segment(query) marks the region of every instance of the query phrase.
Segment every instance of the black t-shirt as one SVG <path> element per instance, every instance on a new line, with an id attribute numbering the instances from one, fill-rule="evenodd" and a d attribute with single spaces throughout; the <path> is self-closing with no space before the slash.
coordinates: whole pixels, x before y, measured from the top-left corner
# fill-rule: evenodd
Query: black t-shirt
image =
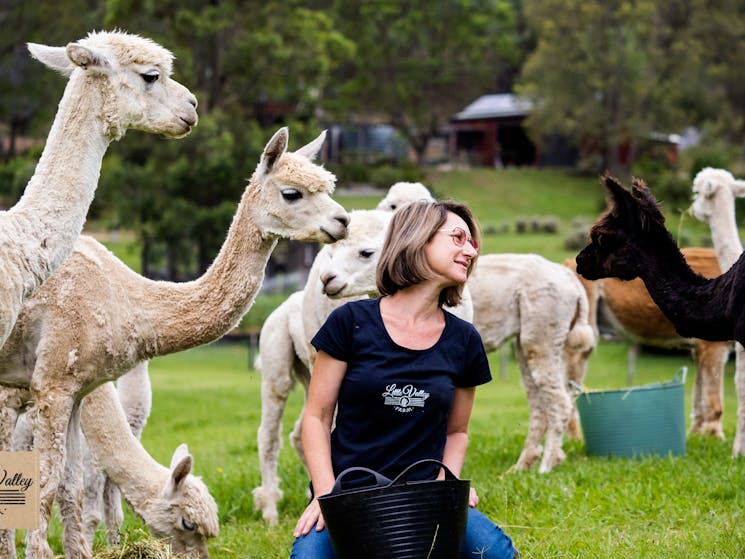
<path id="1" fill-rule="evenodd" d="M 456 387 L 472 387 L 491 381 L 491 374 L 481 338 L 473 325 L 445 311 L 445 327 L 438 341 L 429 349 L 415 350 L 401 347 L 392 340 L 384 326 L 378 298 L 351 302 L 335 309 L 312 340 L 312 344 L 332 357 L 347 363 L 347 370 L 340 387 L 335 428 L 331 434 L 331 452 L 334 476 L 350 466 L 364 466 L 392 479 L 410 464 L 425 458 L 442 459 L 447 433 L 447 420 Z M 438 467 L 418 467 L 408 479 L 431 479 L 437 476 Z M 364 486 L 369 478 L 345 477 L 344 487 Z"/>

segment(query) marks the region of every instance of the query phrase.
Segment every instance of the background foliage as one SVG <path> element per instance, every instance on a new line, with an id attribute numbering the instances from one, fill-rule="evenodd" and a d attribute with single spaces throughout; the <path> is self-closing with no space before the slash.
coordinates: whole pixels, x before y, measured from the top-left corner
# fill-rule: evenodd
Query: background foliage
<path id="1" fill-rule="evenodd" d="M 176 54 L 175 77 L 197 93 L 201 123 L 190 137 L 172 143 L 133 131 L 108 151 L 90 218 L 108 228 L 134 230 L 144 247 L 144 274 L 181 280 L 202 273 L 217 252 L 242 189 L 268 137 L 279 125 L 290 125 L 292 149 L 315 137 L 320 129 L 336 122 L 375 122 L 393 125 L 409 144 L 413 161 L 421 161 L 431 139 L 441 135 L 451 116 L 483 93 L 517 91 L 534 101 L 529 130 L 538 146 L 546 135 L 562 134 L 582 149 L 582 168 L 594 175 L 608 165 L 624 176 L 639 169 L 666 183 L 671 197 L 686 195 L 686 187 L 675 181 L 679 168 L 644 166 L 645 142 L 651 132 L 679 132 L 694 126 L 704 135 L 704 145 L 718 148 L 700 163 L 733 164 L 743 159 L 743 82 L 738 75 L 745 53 L 737 48 L 745 28 L 745 4 L 735 1 L 678 0 L 662 3 L 648 1 L 508 0 L 327 0 L 268 2 L 253 0 L 165 0 L 158 2 L 130 0 L 43 0 L 32 3 L 10 0 L 0 3 L 0 76 L 0 206 L 9 207 L 18 199 L 33 169 L 65 82 L 28 56 L 26 41 L 63 45 L 93 30 L 120 28 L 156 39 Z M 359 180 L 385 186 L 396 180 L 420 180 L 417 170 L 386 161 L 380 169 L 351 161 L 338 167 L 340 182 Z M 629 160 L 619 161 L 617 146 L 628 148 Z"/>

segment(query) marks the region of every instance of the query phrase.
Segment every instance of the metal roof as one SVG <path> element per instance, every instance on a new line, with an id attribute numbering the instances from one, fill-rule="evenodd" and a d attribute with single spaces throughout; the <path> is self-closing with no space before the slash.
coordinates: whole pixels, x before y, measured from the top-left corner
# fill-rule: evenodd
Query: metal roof
<path id="1" fill-rule="evenodd" d="M 532 105 L 528 99 L 520 98 L 514 94 L 489 94 L 481 96 L 452 117 L 452 120 L 467 120 L 502 117 L 525 116 L 528 114 Z"/>

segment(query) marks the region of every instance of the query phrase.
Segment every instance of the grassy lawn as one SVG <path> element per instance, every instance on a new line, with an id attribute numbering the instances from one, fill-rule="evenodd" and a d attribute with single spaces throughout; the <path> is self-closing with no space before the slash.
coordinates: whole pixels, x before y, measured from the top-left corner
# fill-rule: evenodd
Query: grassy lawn
<path id="1" fill-rule="evenodd" d="M 745 538 L 739 528 L 745 520 L 745 500 L 739 486 L 745 471 L 745 461 L 730 459 L 736 405 L 733 396 L 732 365 L 728 365 L 725 388 L 726 401 L 725 426 L 728 442 L 689 436 L 686 457 L 631 459 L 588 457 L 582 442 L 566 441 L 567 461 L 549 474 L 511 472 L 522 446 L 527 429 L 528 408 L 515 361 L 509 354 L 505 376 L 501 375 L 499 352 L 489 355 L 495 380 L 479 389 L 472 424 L 471 443 L 464 476 L 470 478 L 482 497 L 480 508 L 505 528 L 527 558 L 647 557 L 664 558 L 714 557 L 727 558 L 744 556 Z M 303 509 L 308 478 L 286 439 L 302 404 L 302 390 L 292 392 L 283 420 L 284 438 L 279 470 L 285 496 L 280 506 L 280 524 L 273 528 L 266 525 L 253 507 L 251 490 L 260 483 L 256 438 L 260 417 L 260 376 L 248 366 L 250 359 L 247 345 L 224 342 L 156 359 L 151 364 L 154 408 L 143 435 L 144 445 L 157 460 L 166 465 L 178 443 L 187 442 L 195 458 L 195 473 L 204 479 L 220 506 L 221 535 L 210 543 L 211 556 L 217 559 L 240 558 L 270 559 L 288 557 L 294 522 Z M 586 384 L 592 388 L 618 388 L 626 385 L 626 345 L 605 342 L 591 358 Z M 657 353 L 646 351 L 640 356 L 635 384 L 669 380 L 680 365 L 692 368 L 692 361 L 686 353 Z M 127 514 L 126 529 L 130 538 L 142 538 L 142 524 Z M 688 416 L 693 378 L 689 373 L 686 391 L 686 412 Z"/>

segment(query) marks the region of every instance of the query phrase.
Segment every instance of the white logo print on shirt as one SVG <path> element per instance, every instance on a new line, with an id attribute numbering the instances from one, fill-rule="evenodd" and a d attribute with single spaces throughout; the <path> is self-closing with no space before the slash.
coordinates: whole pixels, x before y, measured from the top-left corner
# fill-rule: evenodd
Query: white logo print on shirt
<path id="1" fill-rule="evenodd" d="M 423 390 L 418 390 L 413 386 L 409 384 L 399 389 L 395 383 L 387 386 L 385 391 L 381 394 L 384 398 L 384 405 L 388 405 L 393 406 L 396 411 L 404 413 L 412 412 L 415 407 L 424 407 L 425 400 L 431 395 Z"/>

